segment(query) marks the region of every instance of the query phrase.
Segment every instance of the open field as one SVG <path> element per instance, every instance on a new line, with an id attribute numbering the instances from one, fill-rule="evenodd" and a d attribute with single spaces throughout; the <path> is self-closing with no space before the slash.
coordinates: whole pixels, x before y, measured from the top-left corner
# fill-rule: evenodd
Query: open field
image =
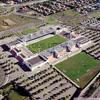
<path id="1" fill-rule="evenodd" d="M 66 39 L 57 35 L 52 37 L 51 37 L 38 42 L 27 46 L 29 49 L 30 50 L 34 53 L 40 52 L 47 49 L 55 46 L 61 43 L 66 41 Z"/>
<path id="2" fill-rule="evenodd" d="M 31 29 L 27 28 L 22 28 L 24 27 L 20 28 L 23 30 L 19 32 L 14 31 L 16 32 L 13 33 L 13 32 L 8 33 L 12 35 L 13 34 L 18 35 L 16 36 L 20 36 L 34 32 L 36 32 L 39 28 L 40 26 L 41 28 L 41 25 L 57 24 L 63 24 L 61 23 L 68 25 L 76 26 L 79 25 L 80 22 L 87 19 L 87 16 L 80 15 L 79 13 L 73 10 L 67 10 L 65 11 L 59 12 L 49 16 L 47 16 L 42 19 L 38 19 L 38 17 L 36 18 L 29 18 L 18 15 L 11 14 L 6 16 L 0 16 L 0 31 L 9 30 L 7 29 L 15 28 L 31 23 L 35 23 L 29 28 Z M 5 20 L 8 19 L 15 23 L 14 25 L 6 25 L 3 21 Z M 96 17 L 100 15 L 99 13 L 100 13 L 99 11 L 95 11 L 97 12 L 90 13 L 89 16 Z"/>
<path id="3" fill-rule="evenodd" d="M 46 17 L 45 22 L 45 23 L 49 24 L 56 23 L 54 24 L 61 23 L 68 25 L 77 25 L 82 21 L 88 17 L 84 16 L 81 15 L 77 12 L 73 10 L 67 10 L 65 11 L 59 12 L 52 15 Z"/>
<path id="4" fill-rule="evenodd" d="M 28 28 L 30 29 L 26 29 L 21 32 L 23 35 L 27 35 L 28 34 L 37 32 L 39 29 L 37 28 Z"/>
<path id="5" fill-rule="evenodd" d="M 82 53 L 76 55 L 60 63 L 55 66 L 66 75 L 72 79 L 74 81 L 81 87 L 83 88 L 93 77 L 94 76 L 96 75 L 99 70 L 100 72 L 100 61 L 96 60 L 90 56 L 82 52 Z"/>
<path id="6" fill-rule="evenodd" d="M 56 13 L 52 15 L 44 17 L 43 21 L 41 20 L 40 19 L 40 23 L 38 19 L 36 20 L 33 19 L 34 24 L 33 29 L 26 29 L 21 32 L 23 34 L 21 35 L 29 34 L 30 33 L 35 32 L 39 29 L 36 27 L 44 23 L 46 25 L 50 25 L 54 24 L 52 25 L 56 24 L 54 25 L 61 23 L 62 23 L 70 25 L 74 25 L 75 23 L 75 26 L 77 22 L 77 25 L 80 21 L 79 18 L 81 18 L 80 14 L 72 10 L 68 10 L 64 11 L 61 12 L 57 13 Z M 29 20 L 31 19 L 30 17 Z M 78 18 L 78 22 L 77 20 Z"/>
<path id="7" fill-rule="evenodd" d="M 0 31 L 1 31 L 15 27 L 19 27 L 19 26 L 23 25 L 34 22 L 34 26 L 33 27 L 41 25 L 42 21 L 38 19 L 34 19 L 20 16 L 12 14 L 11 15 L 5 16 L 0 16 Z M 6 20 L 4 19 L 9 19 L 13 21 L 15 24 L 16 25 L 9 26 L 11 25 L 6 26 L 8 25 L 4 25 L 3 20 Z"/>
<path id="8" fill-rule="evenodd" d="M 58 20 L 54 17 L 52 16 L 54 15 L 49 15 L 51 16 L 47 16 L 44 20 L 45 24 L 49 25 L 50 24 L 55 24 L 53 25 L 59 24 L 59 20 Z"/>
<path id="9" fill-rule="evenodd" d="M 88 16 L 85 16 L 80 14 L 79 13 L 75 11 L 70 9 L 71 10 L 68 10 L 56 13 L 52 15 L 46 17 L 45 19 L 45 23 L 48 24 L 55 24 L 62 23 L 68 25 L 73 25 L 71 26 L 75 25 L 79 25 L 79 23 L 85 20 L 87 20 Z M 100 10 L 96 10 L 96 11 L 89 13 L 89 16 L 92 17 L 100 17 Z"/>
<path id="10" fill-rule="evenodd" d="M 97 10 L 89 14 L 90 17 L 94 17 L 99 18 L 100 16 L 100 10 Z"/>

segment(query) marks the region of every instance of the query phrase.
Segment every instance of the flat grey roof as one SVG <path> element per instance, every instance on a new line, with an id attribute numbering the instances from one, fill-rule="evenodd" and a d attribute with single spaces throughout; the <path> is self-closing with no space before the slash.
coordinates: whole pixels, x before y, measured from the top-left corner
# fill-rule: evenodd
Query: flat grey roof
<path id="1" fill-rule="evenodd" d="M 44 60 L 39 56 L 37 56 L 27 61 L 29 64 L 34 65 L 40 62 L 44 62 Z"/>

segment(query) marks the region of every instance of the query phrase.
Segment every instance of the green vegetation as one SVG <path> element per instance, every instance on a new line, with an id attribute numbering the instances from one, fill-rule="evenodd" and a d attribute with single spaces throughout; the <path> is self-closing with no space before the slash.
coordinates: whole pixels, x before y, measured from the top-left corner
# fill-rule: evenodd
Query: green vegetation
<path id="1" fill-rule="evenodd" d="M 73 23 L 78 21 L 75 20 L 77 19 L 75 18 L 80 16 L 78 12 L 71 10 L 67 10 L 65 11 L 59 12 L 52 15 L 46 17 L 45 22 L 47 24 L 53 24 L 66 23 L 72 23 L 73 21 Z"/>
<path id="2" fill-rule="evenodd" d="M 36 28 L 43 24 L 42 20 L 41 20 L 37 18 L 29 18 L 18 15 L 10 14 L 11 15 L 4 16 L 0 16 L 0 31 L 1 31 L 12 28 L 17 27 L 18 27 L 22 26 L 26 24 L 33 23 L 33 25 L 29 28 L 33 28 L 31 27 L 35 28 L 33 29 L 34 32 L 35 29 Z M 3 20 L 6 20 L 4 19 L 9 19 L 15 23 L 15 25 L 11 25 L 7 26 L 4 25 Z M 19 35 L 17 36 L 23 35 L 21 32 L 17 33 L 17 32 L 13 34 Z M 25 29 L 23 28 L 21 29 L 26 31 L 27 30 L 27 28 Z M 26 33 L 27 33 L 28 32 L 26 32 Z"/>
<path id="3" fill-rule="evenodd" d="M 100 16 L 100 10 L 97 10 L 89 14 L 90 17 L 94 17 L 99 18 Z"/>
<path id="4" fill-rule="evenodd" d="M 37 32 L 39 30 L 36 28 L 32 29 L 31 27 L 30 29 L 26 29 L 21 33 L 24 35 L 31 33 Z"/>
<path id="5" fill-rule="evenodd" d="M 3 88 L 3 90 L 4 94 L 9 92 L 13 87 L 11 84 L 6 86 Z"/>
<path id="6" fill-rule="evenodd" d="M 60 63 L 56 65 L 57 68 L 62 71 L 62 72 L 73 80 L 82 87 L 84 87 L 93 77 L 93 76 L 97 74 L 97 73 L 100 69 L 100 61 L 94 59 L 90 56 L 82 52 L 82 53 L 76 55 Z"/>
<path id="7" fill-rule="evenodd" d="M 50 18 L 53 19 L 52 22 L 55 21 L 57 22 L 55 23 L 62 23 L 68 25 L 66 24 L 71 25 L 76 25 L 80 23 L 80 21 L 84 20 L 83 16 L 79 16 L 81 15 L 77 12 L 73 10 L 68 10 L 60 12 L 54 14 L 48 17 L 52 17 Z M 49 20 L 49 24 L 50 22 L 52 20 Z M 85 18 L 87 17 L 85 16 L 84 16 Z"/>
<path id="8" fill-rule="evenodd" d="M 34 53 L 36 53 L 47 49 L 55 46 L 61 43 L 66 41 L 66 39 L 57 35 L 54 36 L 49 38 L 48 38 L 33 44 L 26 46 Z"/>
<path id="9" fill-rule="evenodd" d="M 52 16 L 47 16 L 45 20 L 45 23 L 49 25 L 50 24 L 55 24 L 55 25 L 59 23 L 59 21 L 51 15 Z"/>
<path id="10" fill-rule="evenodd" d="M 16 92 L 15 91 L 11 91 L 11 92 L 8 97 L 9 99 L 10 100 L 25 100 L 25 97 L 20 95 Z"/>
<path id="11" fill-rule="evenodd" d="M 26 100 L 24 99 L 28 97 L 24 95 L 22 95 L 14 88 L 12 84 L 9 84 L 5 86 L 4 85 L 3 89 L 0 89 L 0 94 L 4 95 L 5 96 L 6 95 L 5 100 L 6 100 L 6 98 L 9 98 L 7 100 Z"/>
<path id="12" fill-rule="evenodd" d="M 3 13 L 5 9 L 1 6 L 0 7 L 0 13 Z"/>
<path id="13" fill-rule="evenodd" d="M 63 11 L 64 14 L 70 16 L 77 16 L 81 15 L 77 12 L 73 10 L 69 9 L 70 10 Z"/>

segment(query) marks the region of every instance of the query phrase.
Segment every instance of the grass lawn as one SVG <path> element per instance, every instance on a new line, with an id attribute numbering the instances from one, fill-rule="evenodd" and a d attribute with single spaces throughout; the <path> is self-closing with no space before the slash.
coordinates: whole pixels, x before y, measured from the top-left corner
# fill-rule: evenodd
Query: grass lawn
<path id="1" fill-rule="evenodd" d="M 66 75 L 69 77 L 83 88 L 93 77 L 94 76 L 96 75 L 99 70 L 100 72 L 100 61 L 96 60 L 90 56 L 82 52 L 83 53 L 80 53 L 62 62 L 56 65 L 56 67 L 60 70 Z M 79 80 L 79 81 L 77 80 L 78 78 Z"/>
<path id="2" fill-rule="evenodd" d="M 51 16 L 47 16 L 44 21 L 47 25 L 52 24 L 56 24 L 54 25 L 59 24 L 59 22 L 55 17 L 54 19 L 53 15 L 49 15 Z"/>
<path id="3" fill-rule="evenodd" d="M 17 92 L 13 91 L 11 91 L 8 97 L 9 97 L 10 100 L 25 100 L 26 97 L 24 96 L 19 95 Z"/>
<path id="4" fill-rule="evenodd" d="M 33 44 L 27 46 L 29 49 L 30 50 L 34 53 L 40 52 L 47 49 L 55 46 L 61 43 L 66 41 L 66 39 L 57 35 L 54 36 L 49 38 L 48 38 Z"/>
<path id="5" fill-rule="evenodd" d="M 34 29 L 31 28 L 30 29 L 26 29 L 21 33 L 24 35 L 28 35 L 26 34 L 37 32 L 39 30 L 36 28 L 32 28 Z"/>

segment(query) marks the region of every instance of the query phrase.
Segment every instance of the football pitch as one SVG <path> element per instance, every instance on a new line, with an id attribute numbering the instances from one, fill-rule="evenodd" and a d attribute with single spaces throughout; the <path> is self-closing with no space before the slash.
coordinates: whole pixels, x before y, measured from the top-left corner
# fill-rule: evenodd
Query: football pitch
<path id="1" fill-rule="evenodd" d="M 100 61 L 97 60 L 88 55 L 83 52 L 81 53 L 80 53 L 62 62 L 57 64 L 56 67 L 62 72 L 75 82 L 82 88 L 98 73 L 99 70 L 100 72 Z"/>
<path id="2" fill-rule="evenodd" d="M 60 36 L 56 35 L 55 36 L 42 40 L 36 43 L 31 44 L 27 46 L 29 50 L 33 52 L 33 53 L 37 53 L 47 49 L 55 46 L 66 41 L 66 39 Z"/>

